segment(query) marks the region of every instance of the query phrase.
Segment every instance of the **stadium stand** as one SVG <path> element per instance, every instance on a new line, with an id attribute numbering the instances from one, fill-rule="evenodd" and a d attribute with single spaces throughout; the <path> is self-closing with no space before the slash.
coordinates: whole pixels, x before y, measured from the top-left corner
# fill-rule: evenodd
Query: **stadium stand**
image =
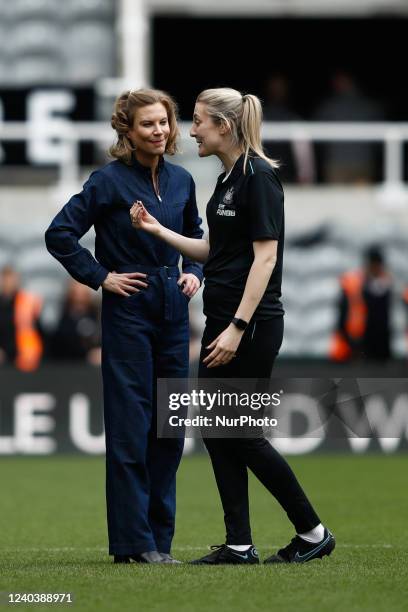
<path id="1" fill-rule="evenodd" d="M 107 23 L 113 19 L 115 14 L 114 5 L 115 3 L 111 0 L 70 0 L 66 3 L 65 1 L 62 9 L 65 19 L 78 22 L 84 19 L 96 20 L 103 20 Z"/>
<path id="2" fill-rule="evenodd" d="M 406 355 L 406 315 L 401 298 L 403 288 L 408 285 L 408 247 L 406 236 L 408 221 L 401 222 L 404 212 L 392 214 L 388 223 L 385 208 L 380 212 L 376 190 L 367 188 L 358 192 L 336 187 L 286 189 L 287 235 L 284 262 L 283 302 L 286 311 L 285 334 L 282 356 L 326 356 L 331 332 L 335 323 L 339 276 L 344 272 L 360 266 L 363 249 L 373 242 L 381 245 L 395 280 L 395 296 L 392 313 L 394 355 Z M 51 84 L 76 85 L 93 84 L 101 78 L 118 75 L 125 62 L 118 62 L 119 31 L 116 20 L 119 5 L 137 11 L 143 4 L 110 0 L 0 0 L 0 86 Z M 49 183 L 44 187 L 37 187 L 33 179 L 34 174 L 49 173 L 55 179 L 56 172 L 54 168 L 32 166 L 16 170 L 9 166 L 1 171 L 18 175 L 17 187 L 1 187 L 0 215 L 0 267 L 10 262 L 21 271 L 23 286 L 44 297 L 42 316 L 45 327 L 53 327 L 57 317 L 57 309 L 68 276 L 46 251 L 43 237 L 45 229 L 58 208 L 81 184 L 58 186 L 67 193 L 54 192 Z M 183 141 L 184 155 L 172 160 L 187 167 L 197 181 L 197 197 L 202 215 L 215 177 L 219 170 L 219 163 L 213 159 L 199 160 L 191 138 Z M 20 218 L 29 218 L 34 206 L 37 226 L 21 227 Z M 108 141 L 98 143 L 104 151 L 111 142 L 107 117 L 103 117 Z M 200 296 L 190 304 L 202 323 Z M 93 236 L 91 232 L 81 241 L 92 250 Z M 146 8 L 153 13 L 155 6 L 162 3 L 146 1 Z M 134 31 L 127 34 L 122 24 L 121 38 L 134 37 Z M 78 173 L 86 174 L 88 169 L 77 167 Z M 30 179 L 20 185 L 22 174 Z M 245 3 L 239 0 L 235 4 L 243 7 Z M 136 79 L 134 68 L 132 64 L 132 79 Z M 111 91 L 117 92 L 116 80 Z M 388 166 L 398 168 L 398 162 Z M 399 178 L 396 186 L 403 186 Z"/>
<path id="3" fill-rule="evenodd" d="M 9 85 L 77 83 L 93 83 L 96 78 L 115 75 L 116 67 L 115 40 L 115 13 L 116 3 L 112 0 L 66 0 L 63 4 L 57 0 L 16 0 L 12 3 L 1 0 L 0 6 L 0 83 Z"/>
<path id="4" fill-rule="evenodd" d="M 9 17 L 14 19 L 17 21 L 46 18 L 52 19 L 58 21 L 61 8 L 61 3 L 57 0 L 14 0 L 13 3 L 9 3 Z"/>
<path id="5" fill-rule="evenodd" d="M 8 44 L 10 56 L 14 57 L 29 56 L 38 54 L 42 54 L 52 56 L 60 53 L 62 29 L 59 24 L 52 20 L 48 19 L 42 20 L 31 20 L 16 22 L 12 28 Z"/>
<path id="6" fill-rule="evenodd" d="M 14 57 L 11 64 L 12 68 L 14 83 L 25 86 L 28 84 L 39 82 L 46 84 L 53 84 L 57 80 L 61 70 L 61 61 L 58 56 L 44 55 L 27 56 L 19 57 Z"/>
<path id="7" fill-rule="evenodd" d="M 115 71 L 115 46 L 111 26 L 107 23 L 91 21 L 84 21 L 86 22 L 73 23 L 66 34 L 67 38 L 67 43 L 64 53 L 64 62 L 67 80 L 73 83 L 92 82 L 100 77 L 113 75 Z"/>
<path id="8" fill-rule="evenodd" d="M 408 248 L 403 239 L 403 230 L 390 226 L 385 232 L 382 227 L 377 235 L 372 232 L 365 236 L 361 228 L 356 230 L 346 225 L 321 227 L 321 241 L 311 246 L 307 244 L 308 232 L 288 234 L 286 244 L 284 262 L 283 302 L 286 311 L 284 344 L 281 352 L 282 356 L 291 357 L 302 355 L 312 357 L 326 357 L 336 318 L 336 305 L 339 291 L 338 278 L 344 271 L 360 267 L 363 248 L 373 242 L 383 245 L 385 256 L 396 282 L 392 313 L 393 353 L 396 357 L 406 355 L 406 347 L 404 335 L 406 320 L 403 303 L 401 298 L 403 287 L 408 284 L 408 272 L 406 266 Z M 44 247 L 43 226 L 19 228 L 3 226 L 0 230 L 0 266 L 11 262 L 21 274 L 23 287 L 43 297 L 45 305 L 41 316 L 43 326 L 49 330 L 54 326 L 58 315 L 58 308 L 68 275 L 49 255 Z M 82 240 L 82 244 L 92 251 L 94 236 L 90 231 Z M 201 298 L 199 294 L 192 304 L 196 317 L 201 311 Z M 305 242 L 305 246 L 299 246 L 302 237 Z"/>

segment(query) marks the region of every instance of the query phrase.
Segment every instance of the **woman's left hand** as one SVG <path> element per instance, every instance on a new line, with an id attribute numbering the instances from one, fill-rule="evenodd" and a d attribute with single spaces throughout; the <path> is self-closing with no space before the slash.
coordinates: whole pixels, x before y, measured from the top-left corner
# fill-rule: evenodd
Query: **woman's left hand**
<path id="1" fill-rule="evenodd" d="M 183 293 L 190 298 L 194 296 L 200 287 L 200 282 L 198 278 L 192 273 L 182 273 L 178 279 L 177 283 L 181 288 Z"/>
<path id="2" fill-rule="evenodd" d="M 213 342 L 206 347 L 208 349 L 213 349 L 209 355 L 203 359 L 203 363 L 209 368 L 225 365 L 231 361 L 236 355 L 236 353 L 244 332 L 240 330 L 234 325 L 230 324 Z"/>

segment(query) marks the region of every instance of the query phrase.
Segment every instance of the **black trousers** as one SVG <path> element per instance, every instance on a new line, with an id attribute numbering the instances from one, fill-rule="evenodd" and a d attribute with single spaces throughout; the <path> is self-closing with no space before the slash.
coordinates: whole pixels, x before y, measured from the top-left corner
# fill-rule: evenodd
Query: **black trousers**
<path id="1" fill-rule="evenodd" d="M 308 532 L 319 524 L 320 520 L 287 462 L 264 437 L 250 438 L 206 438 L 204 442 L 209 453 L 222 503 L 226 528 L 226 543 L 236 545 L 252 544 L 252 540 L 249 515 L 248 485 L 248 468 L 279 502 L 298 533 Z M 202 361 L 210 351 L 205 348 L 228 326 L 228 322 L 214 319 L 207 319 L 202 342 L 199 370 L 199 378 L 270 378 L 274 362 L 282 342 L 283 334 L 283 317 L 279 316 L 265 321 L 252 322 L 245 331 L 235 358 L 227 365 L 208 369 Z"/>

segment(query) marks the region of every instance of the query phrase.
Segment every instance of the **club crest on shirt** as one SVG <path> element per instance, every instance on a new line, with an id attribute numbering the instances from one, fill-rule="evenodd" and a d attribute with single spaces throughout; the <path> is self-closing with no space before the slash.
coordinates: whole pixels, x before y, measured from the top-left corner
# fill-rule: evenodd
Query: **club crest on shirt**
<path id="1" fill-rule="evenodd" d="M 218 204 L 217 215 L 224 216 L 231 216 L 231 217 L 236 215 L 236 211 L 234 210 L 228 209 L 225 207 L 229 205 L 233 202 L 234 188 L 232 187 L 228 189 L 223 198 L 222 202 Z"/>
<path id="2" fill-rule="evenodd" d="M 223 203 L 226 205 L 228 205 L 232 202 L 234 193 L 234 187 L 230 187 L 225 194 L 223 199 Z"/>

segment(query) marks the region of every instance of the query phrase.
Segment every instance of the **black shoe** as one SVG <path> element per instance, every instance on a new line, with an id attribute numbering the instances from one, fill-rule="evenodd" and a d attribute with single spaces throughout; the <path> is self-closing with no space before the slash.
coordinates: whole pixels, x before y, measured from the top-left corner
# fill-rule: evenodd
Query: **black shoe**
<path id="1" fill-rule="evenodd" d="M 211 549 L 215 551 L 197 560 L 190 561 L 191 564 L 207 564 L 211 565 L 220 564 L 259 564 L 259 560 L 258 553 L 255 547 L 251 546 L 247 551 L 237 551 L 230 548 L 225 544 L 223 545 L 211 546 Z"/>
<path id="2" fill-rule="evenodd" d="M 321 542 L 317 543 L 311 543 L 306 541 L 297 535 L 292 540 L 289 545 L 284 548 L 279 550 L 277 554 L 271 556 L 263 562 L 267 564 L 272 563 L 303 563 L 316 558 L 321 558 L 326 555 L 329 556 L 335 547 L 335 539 L 331 532 L 325 528 L 324 532 L 324 536 Z"/>
<path id="3" fill-rule="evenodd" d="M 181 564 L 182 562 L 173 558 L 169 553 L 163 553 L 159 552 L 162 558 L 162 562 L 164 563 Z"/>
<path id="4" fill-rule="evenodd" d="M 156 551 L 150 551 L 148 552 L 141 553 L 137 555 L 114 555 L 114 563 L 128 563 L 132 562 L 141 563 L 164 563 L 163 557 Z"/>
<path id="5" fill-rule="evenodd" d="M 114 555 L 114 563 L 130 563 L 130 559 L 128 556 L 122 555 Z"/>

